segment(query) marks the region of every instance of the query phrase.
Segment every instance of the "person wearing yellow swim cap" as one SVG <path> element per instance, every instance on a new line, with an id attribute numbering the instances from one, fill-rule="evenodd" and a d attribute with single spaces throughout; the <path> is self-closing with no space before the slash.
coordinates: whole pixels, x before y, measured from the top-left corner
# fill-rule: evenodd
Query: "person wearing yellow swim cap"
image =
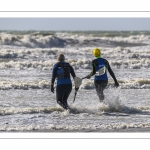
<path id="1" fill-rule="evenodd" d="M 95 49 L 94 48 L 92 52 L 95 57 L 100 57 L 101 56 L 101 52 L 100 49 L 96 48 Z"/>
<path id="2" fill-rule="evenodd" d="M 100 102 L 103 102 L 104 98 L 104 94 L 103 92 L 106 87 L 108 83 L 107 69 L 108 71 L 112 77 L 115 83 L 115 87 L 118 87 L 119 85 L 119 84 L 110 66 L 108 61 L 106 59 L 102 58 L 101 57 L 101 50 L 98 48 L 94 48 L 92 52 L 93 56 L 97 58 L 93 60 L 92 61 L 92 69 L 91 73 L 86 76 L 87 79 L 90 79 L 91 76 L 95 75 L 94 80 L 94 82 L 97 94 L 99 98 Z"/>

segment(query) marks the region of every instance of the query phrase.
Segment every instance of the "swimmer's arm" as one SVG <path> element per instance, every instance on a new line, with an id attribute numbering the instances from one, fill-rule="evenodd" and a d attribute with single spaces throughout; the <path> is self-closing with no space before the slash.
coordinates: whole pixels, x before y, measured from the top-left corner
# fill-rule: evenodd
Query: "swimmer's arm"
<path id="1" fill-rule="evenodd" d="M 76 75 L 72 66 L 70 66 L 70 72 L 73 78 L 77 77 L 76 76 Z"/>
<path id="2" fill-rule="evenodd" d="M 108 61 L 106 60 L 105 59 L 106 62 L 108 71 L 112 77 L 115 83 L 117 83 L 117 80 L 114 73 L 111 68 Z"/>
<path id="3" fill-rule="evenodd" d="M 92 76 L 96 74 L 96 65 L 94 59 L 92 62 L 92 70 L 89 75 L 86 76 L 87 80 L 88 79 Z"/>
<path id="4" fill-rule="evenodd" d="M 53 68 L 52 74 L 51 85 L 54 85 L 55 80 L 57 76 L 57 68 L 56 64 Z"/>

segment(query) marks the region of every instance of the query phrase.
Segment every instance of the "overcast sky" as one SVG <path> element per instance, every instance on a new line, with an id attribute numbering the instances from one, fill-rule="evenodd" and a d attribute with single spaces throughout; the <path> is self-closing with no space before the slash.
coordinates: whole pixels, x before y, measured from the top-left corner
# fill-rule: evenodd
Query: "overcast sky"
<path id="1" fill-rule="evenodd" d="M 85 30 L 83 31 L 90 30 L 127 30 L 131 31 L 138 30 L 150 30 L 150 18 L 0 18 L 0 30 Z"/>

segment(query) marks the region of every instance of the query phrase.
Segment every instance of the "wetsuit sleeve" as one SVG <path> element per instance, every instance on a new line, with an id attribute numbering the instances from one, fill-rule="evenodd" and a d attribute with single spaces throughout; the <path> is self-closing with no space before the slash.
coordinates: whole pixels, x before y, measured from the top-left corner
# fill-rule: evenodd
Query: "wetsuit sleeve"
<path id="1" fill-rule="evenodd" d="M 114 80 L 116 84 L 117 80 L 114 73 L 113 72 L 110 66 L 108 61 L 106 60 L 104 60 L 107 65 L 108 72 L 109 72 L 113 79 L 114 79 Z"/>
<path id="2" fill-rule="evenodd" d="M 89 75 L 86 76 L 89 77 L 89 78 L 95 74 L 96 74 L 96 63 L 93 59 L 92 64 L 92 70 Z"/>
<path id="3" fill-rule="evenodd" d="M 77 76 L 76 75 L 72 66 L 70 64 L 70 72 L 73 78 Z"/>
<path id="4" fill-rule="evenodd" d="M 51 85 L 55 85 L 54 84 L 57 74 L 57 65 L 54 65 L 52 73 Z"/>

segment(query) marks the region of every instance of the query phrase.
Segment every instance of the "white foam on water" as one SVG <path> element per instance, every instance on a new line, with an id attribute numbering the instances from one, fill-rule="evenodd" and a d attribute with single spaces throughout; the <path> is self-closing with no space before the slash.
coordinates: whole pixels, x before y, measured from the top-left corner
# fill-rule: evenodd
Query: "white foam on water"
<path id="1" fill-rule="evenodd" d="M 56 58 L 58 53 L 64 53 L 66 58 L 66 61 L 70 63 L 73 67 L 77 69 L 81 68 L 86 69 L 91 69 L 91 65 L 92 59 L 94 59 L 92 55 L 91 56 L 92 47 L 86 47 L 84 48 L 48 48 L 44 49 L 40 48 L 31 49 L 19 48 L 21 49 L 11 48 L 1 48 L 0 53 L 0 58 L 3 58 L 8 59 L 6 58 L 17 59 L 15 60 L 5 60 L 1 62 L 0 63 L 0 68 L 10 69 L 11 68 L 26 69 L 30 68 L 45 69 L 51 69 L 53 65 L 57 62 Z M 124 48 L 120 47 L 112 48 L 102 48 L 102 57 L 106 58 L 109 62 L 112 67 L 121 69 L 119 68 L 127 69 L 125 68 L 137 69 L 146 68 L 150 67 L 150 59 L 149 61 L 150 55 L 150 46 L 146 46 L 141 49 L 137 48 Z M 19 60 L 20 58 L 29 59 L 25 61 Z"/>
<path id="2" fill-rule="evenodd" d="M 110 37 L 105 35 L 101 36 L 89 34 L 88 35 L 80 33 L 61 33 L 44 35 L 39 33 L 33 34 L 14 34 L 0 33 L 0 67 L 1 71 L 0 84 L 1 93 L 0 116 L 1 116 L 0 127 L 0 131 L 32 131 L 36 130 L 65 131 L 77 131 L 111 129 L 141 128 L 150 127 L 149 112 L 150 114 L 149 95 L 148 90 L 150 87 L 149 75 L 150 59 L 150 45 L 144 45 L 150 43 L 150 36 L 139 33 L 139 35 L 119 36 L 119 35 Z M 64 53 L 67 62 L 69 62 L 74 68 L 77 76 L 82 77 L 90 73 L 92 60 L 96 58 L 92 56 L 91 50 L 96 46 L 100 47 L 102 53 L 102 57 L 108 60 L 115 74 L 120 85 L 117 89 L 113 88 L 114 82 L 110 76 L 109 82 L 105 92 L 109 91 L 105 97 L 105 103 L 99 103 L 96 93 L 90 92 L 95 88 L 93 78 L 83 80 L 82 85 L 79 87 L 85 92 L 77 95 L 81 101 L 77 101 L 73 104 L 70 104 L 71 110 L 70 112 L 66 111 L 60 107 L 54 107 L 55 103 L 56 103 L 54 94 L 50 93 L 50 84 L 52 69 L 53 65 L 57 62 L 57 53 Z M 73 98 L 73 94 L 71 93 L 69 100 Z M 65 44 L 70 42 L 67 48 Z M 120 43 L 124 41 L 124 46 Z M 120 46 L 116 45 L 119 41 Z M 126 95 L 121 94 L 124 91 Z"/>
<path id="3" fill-rule="evenodd" d="M 130 129 L 136 128 L 138 132 L 138 128 L 148 128 L 150 127 L 150 123 L 145 123 L 139 122 L 141 123 L 120 123 L 108 124 L 104 124 L 88 125 L 87 123 L 87 125 L 83 123 L 82 125 L 69 125 L 69 123 L 66 127 L 66 125 L 56 125 L 52 124 L 46 125 L 30 125 L 14 126 L 8 126 L 10 125 L 4 126 L 0 126 L 0 131 L 38 131 L 43 131 L 43 132 L 47 131 L 51 132 L 50 131 L 58 132 L 57 131 L 61 132 L 62 131 L 80 131 L 84 132 L 85 131 L 100 131 L 105 130 L 107 131 L 117 129 Z"/>
<path id="4" fill-rule="evenodd" d="M 50 87 L 50 80 L 42 80 L 38 79 L 32 80 L 28 80 L 28 81 L 24 79 L 26 81 L 16 79 L 9 80 L 5 80 L 1 79 L 0 82 L 0 89 L 4 90 L 15 89 L 21 89 L 25 90 L 34 89 L 49 89 Z M 134 78 L 130 79 L 118 80 L 120 87 L 118 88 L 125 89 L 150 89 L 150 80 L 145 78 Z M 81 86 L 80 84 L 80 89 L 89 89 L 87 90 L 93 89 L 95 88 L 94 81 L 93 79 L 85 79 L 84 81 L 83 79 Z M 107 88 L 110 88 L 114 86 L 114 81 L 110 80 L 109 80 Z M 73 79 L 71 79 L 72 81 L 73 88 L 75 87 Z"/>
<path id="5" fill-rule="evenodd" d="M 32 108 L 0 108 L 0 115 L 4 116 L 5 115 L 20 114 L 26 114 L 41 113 L 51 113 L 55 111 L 61 112 L 64 111 L 61 107 L 43 107 L 39 108 L 41 107 L 35 108 L 36 107 Z"/>

